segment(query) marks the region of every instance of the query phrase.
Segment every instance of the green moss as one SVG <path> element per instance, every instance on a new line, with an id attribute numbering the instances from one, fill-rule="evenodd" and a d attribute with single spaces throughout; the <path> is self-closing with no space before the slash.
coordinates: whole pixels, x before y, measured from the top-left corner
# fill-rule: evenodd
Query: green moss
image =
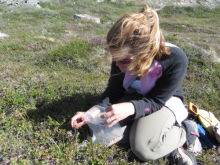
<path id="1" fill-rule="evenodd" d="M 131 2 L 126 2 L 126 6 L 131 7 L 135 6 L 134 2 L 130 1 Z"/>
<path id="2" fill-rule="evenodd" d="M 65 66 L 74 66 L 76 67 L 81 64 L 78 64 L 82 59 L 87 57 L 87 55 L 91 54 L 93 50 L 93 47 L 85 40 L 80 40 L 76 39 L 71 41 L 70 42 L 63 46 L 59 46 L 59 47 L 51 51 L 46 54 L 45 58 L 41 59 L 40 58 L 36 65 L 45 66 L 50 66 L 48 65 L 59 63 Z"/>
<path id="3" fill-rule="evenodd" d="M 188 101 L 194 102 L 198 105 L 203 109 L 209 110 L 217 114 L 217 110 L 220 109 L 220 94 L 219 90 L 220 78 L 220 72 L 218 68 L 220 67 L 220 63 L 214 63 L 207 59 L 198 58 L 197 59 L 195 54 L 195 56 L 191 55 L 189 58 L 189 65 L 184 83 L 184 90 Z"/>
<path id="4" fill-rule="evenodd" d="M 179 40 L 174 36 L 166 36 L 165 39 L 167 42 L 174 43 Z"/>
<path id="5" fill-rule="evenodd" d="M 187 16 L 197 18 L 204 18 L 219 17 L 219 8 L 212 9 L 201 6 L 195 7 L 189 7 L 171 6 L 166 6 L 161 10 L 158 13 L 160 16 L 173 17 L 179 16 L 177 17 Z"/>
<path id="6" fill-rule="evenodd" d="M 20 51 L 18 52 L 23 51 L 27 49 L 22 45 L 21 46 L 18 42 L 14 41 L 10 41 L 12 42 L 5 42 L 1 44 L 0 45 L 0 50 L 1 48 L 0 53 L 2 51 L 6 51 L 8 53 L 15 51 Z"/>
<path id="7" fill-rule="evenodd" d="M 188 31 L 187 28 L 187 26 L 183 24 L 179 23 L 173 23 L 161 22 L 161 28 L 162 28 L 169 31 L 184 32 Z"/>

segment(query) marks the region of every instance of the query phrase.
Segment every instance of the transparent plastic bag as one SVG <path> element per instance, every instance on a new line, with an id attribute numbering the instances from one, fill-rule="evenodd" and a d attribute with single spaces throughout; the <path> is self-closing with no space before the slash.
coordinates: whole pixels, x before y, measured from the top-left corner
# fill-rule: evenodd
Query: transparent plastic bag
<path id="1" fill-rule="evenodd" d="M 110 146 L 122 139 L 123 135 L 121 127 L 119 123 L 117 123 L 110 128 L 106 128 L 107 124 L 103 125 L 104 124 L 100 124 L 109 118 L 101 118 L 101 116 L 104 112 L 105 114 L 105 107 L 101 107 L 101 106 L 96 105 L 94 106 L 88 110 L 84 116 L 85 121 L 86 121 L 93 133 L 92 140 L 95 143 L 101 143 L 104 147 L 105 145 Z"/>

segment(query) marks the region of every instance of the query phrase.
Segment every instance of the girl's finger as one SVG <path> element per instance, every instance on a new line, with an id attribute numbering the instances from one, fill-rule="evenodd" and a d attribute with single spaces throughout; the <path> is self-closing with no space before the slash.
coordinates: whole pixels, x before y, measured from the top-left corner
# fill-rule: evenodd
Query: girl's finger
<path id="1" fill-rule="evenodd" d="M 110 106 L 106 108 L 105 111 L 108 112 L 113 110 L 112 106 Z"/>
<path id="2" fill-rule="evenodd" d="M 107 118 L 112 116 L 113 115 L 112 111 L 108 111 L 110 112 L 106 112 L 102 115 L 100 116 L 103 118 Z"/>
<path id="3" fill-rule="evenodd" d="M 106 121 L 107 123 L 111 123 L 115 120 L 115 116 L 113 116 L 109 117 Z"/>
<path id="4" fill-rule="evenodd" d="M 82 114 L 77 112 L 71 119 L 71 121 L 73 121 L 80 117 L 81 115 L 82 117 Z"/>
<path id="5" fill-rule="evenodd" d="M 115 120 L 105 128 L 108 128 L 106 129 L 110 128 L 118 122 L 118 120 Z"/>
<path id="6" fill-rule="evenodd" d="M 72 128 L 75 128 L 77 125 L 77 120 L 71 120 L 71 124 Z"/>

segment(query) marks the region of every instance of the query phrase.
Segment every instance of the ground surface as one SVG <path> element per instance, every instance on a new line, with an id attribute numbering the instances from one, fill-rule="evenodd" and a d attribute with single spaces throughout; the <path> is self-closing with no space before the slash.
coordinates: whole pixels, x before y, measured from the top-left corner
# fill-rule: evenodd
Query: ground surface
<path id="1" fill-rule="evenodd" d="M 144 5 L 141 1 L 109 3 L 96 3 L 88 0 L 76 1 L 64 0 L 51 3 L 40 3 L 41 9 L 33 6 L 0 6 L 0 32 L 10 36 L 0 39 L 0 154 L 0 164 L 101 164 L 131 164 L 142 163 L 133 155 L 131 150 L 125 146 L 115 146 L 103 149 L 100 145 L 91 143 L 91 138 L 88 131 L 88 127 L 78 130 L 72 130 L 70 126 L 70 118 L 79 110 L 84 111 L 93 105 L 105 88 L 108 79 L 111 60 L 105 52 L 104 46 L 106 33 L 114 21 L 125 12 L 138 11 Z M 220 28 L 220 9 L 213 9 L 184 7 L 184 8 L 171 6 L 159 11 L 160 21 L 166 40 L 182 48 L 186 53 L 189 59 L 189 65 L 183 85 L 187 103 L 191 101 L 203 109 L 212 111 L 220 120 L 220 69 L 219 58 Z M 201 164 L 219 164 L 220 151 L 218 147 L 205 151 L 197 157 L 197 161 Z M 73 14 L 87 14 L 101 18 L 101 24 L 80 20 L 74 20 Z M 155 162 L 149 162 L 144 164 L 165 164 L 166 161 L 159 160 Z M 84 139 L 88 141 L 86 147 Z"/>

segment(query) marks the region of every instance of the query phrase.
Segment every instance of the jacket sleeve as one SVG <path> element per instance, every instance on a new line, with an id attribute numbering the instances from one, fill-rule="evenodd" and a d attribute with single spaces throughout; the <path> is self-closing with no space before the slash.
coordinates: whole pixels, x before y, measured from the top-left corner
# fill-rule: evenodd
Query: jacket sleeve
<path id="1" fill-rule="evenodd" d="M 111 69 L 111 73 L 110 78 L 109 78 L 107 87 L 101 96 L 98 101 L 98 105 L 106 107 L 109 106 L 114 103 L 122 97 L 124 93 L 124 89 L 125 90 L 123 86 L 124 73 L 115 65 L 115 62 L 112 62 Z"/>
<path id="2" fill-rule="evenodd" d="M 137 119 L 144 116 L 148 115 L 157 111 L 163 107 L 168 99 L 172 97 L 180 87 L 185 75 L 187 68 L 188 64 L 188 60 L 185 54 L 181 49 L 177 48 L 171 48 L 175 50 L 175 53 L 171 53 L 171 55 L 164 57 L 166 58 L 160 61 L 163 67 L 162 71 L 162 75 L 157 81 L 153 89 L 142 98 L 144 99 L 138 100 L 133 100 L 131 101 L 133 104 L 135 108 L 135 113 L 133 117 L 133 119 Z"/>

